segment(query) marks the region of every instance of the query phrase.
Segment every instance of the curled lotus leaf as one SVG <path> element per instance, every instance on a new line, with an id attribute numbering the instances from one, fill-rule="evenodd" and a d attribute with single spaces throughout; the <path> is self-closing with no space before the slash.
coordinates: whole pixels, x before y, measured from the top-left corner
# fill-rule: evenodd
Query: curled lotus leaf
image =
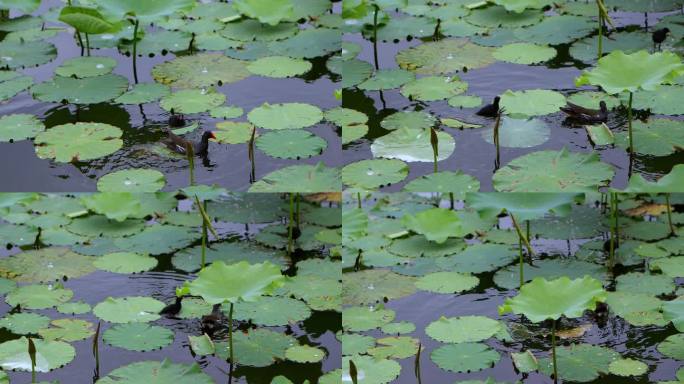
<path id="1" fill-rule="evenodd" d="M 165 16 L 168 16 L 181 11 L 190 11 L 195 4 L 195 0 L 177 0 L 155 1 L 121 0 L 96 0 L 95 2 L 105 14 L 117 18 L 123 19 L 128 15 L 132 15 L 137 19 L 144 22 L 154 22 Z"/>
<path id="2" fill-rule="evenodd" d="M 292 0 L 273 0 L 266 2 L 258 0 L 236 0 L 233 4 L 234 8 L 242 14 L 252 18 L 257 19 L 261 22 L 273 26 L 277 25 L 282 21 L 291 18 L 294 14 L 294 5 Z"/>
<path id="3" fill-rule="evenodd" d="M 492 3 L 499 5 L 503 7 L 508 11 L 517 13 L 521 13 L 527 9 L 541 9 L 550 4 L 552 4 L 552 0 L 491 0 Z"/>
<path id="4" fill-rule="evenodd" d="M 219 260 L 199 271 L 197 278 L 189 283 L 190 294 L 201 296 L 207 303 L 216 304 L 225 302 L 252 301 L 256 300 L 262 295 L 270 294 L 285 283 L 286 279 L 281 273 L 279 266 L 268 262 L 253 264 L 243 261 L 228 265 Z M 224 281 L 231 281 L 231 285 L 226 285 Z"/>
<path id="5" fill-rule="evenodd" d="M 450 237 L 458 237 L 466 234 L 463 230 L 463 224 L 457 213 L 452 210 L 441 208 L 433 208 L 419 212 L 414 215 L 410 214 L 405 214 L 402 219 L 402 224 L 408 229 L 416 233 L 424 235 L 427 240 L 435 242 L 439 244 L 443 243 Z"/>

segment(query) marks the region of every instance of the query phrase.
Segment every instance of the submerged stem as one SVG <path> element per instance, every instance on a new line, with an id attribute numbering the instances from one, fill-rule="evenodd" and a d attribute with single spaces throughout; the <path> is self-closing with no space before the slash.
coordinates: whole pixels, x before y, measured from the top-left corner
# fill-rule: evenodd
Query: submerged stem
<path id="1" fill-rule="evenodd" d="M 454 208 L 454 194 L 453 192 L 449 192 L 450 205 L 450 209 L 453 210 Z"/>

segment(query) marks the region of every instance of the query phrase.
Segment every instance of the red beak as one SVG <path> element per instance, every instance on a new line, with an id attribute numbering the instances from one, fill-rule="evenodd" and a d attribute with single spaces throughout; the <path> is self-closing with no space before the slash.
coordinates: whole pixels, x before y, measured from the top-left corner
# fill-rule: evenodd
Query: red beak
<path id="1" fill-rule="evenodd" d="M 216 139 L 216 137 L 213 131 L 210 131 L 210 138 Z"/>

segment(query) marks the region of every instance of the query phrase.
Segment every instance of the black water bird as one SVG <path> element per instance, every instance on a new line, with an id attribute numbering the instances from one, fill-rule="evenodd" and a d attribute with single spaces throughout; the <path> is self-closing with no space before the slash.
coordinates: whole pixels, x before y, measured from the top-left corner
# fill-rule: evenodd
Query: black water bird
<path id="1" fill-rule="evenodd" d="M 203 332 L 210 336 L 214 334 L 218 330 L 222 316 L 221 309 L 221 304 L 214 304 L 212 309 L 212 313 L 208 315 L 202 316 L 201 321 L 201 326 Z"/>
<path id="2" fill-rule="evenodd" d="M 665 40 L 666 39 L 669 32 L 670 32 L 669 28 L 664 28 L 657 30 L 652 33 L 652 38 L 654 45 L 654 52 L 656 49 L 656 45 L 659 52 L 661 49 L 661 45 Z"/>
<path id="3" fill-rule="evenodd" d="M 176 296 L 175 302 L 164 307 L 159 313 L 161 315 L 166 315 L 170 317 L 173 317 L 177 315 L 180 311 L 182 307 L 181 303 L 183 298 L 182 296 L 178 296 L 177 298 Z"/>
<path id="4" fill-rule="evenodd" d="M 494 99 L 492 104 L 489 104 L 480 109 L 476 114 L 480 116 L 489 117 L 495 117 L 498 115 L 499 111 L 499 107 L 500 97 L 497 95 Z"/>
<path id="5" fill-rule="evenodd" d="M 587 108 L 568 102 L 565 107 L 559 108 L 568 115 L 569 119 L 580 123 L 591 124 L 606 123 L 608 118 L 608 109 L 606 104 L 604 101 L 600 101 L 599 105 L 600 109 L 596 110 Z"/>
<path id="6" fill-rule="evenodd" d="M 182 114 L 176 114 L 172 108 L 168 121 L 168 125 L 173 128 L 178 128 L 183 127 L 186 125 L 186 121 L 184 115 Z"/>
<path id="7" fill-rule="evenodd" d="M 188 146 L 192 146 L 195 155 L 201 156 L 208 154 L 209 140 L 211 138 L 217 139 L 212 131 L 205 131 L 199 141 L 191 141 L 183 138 L 173 133 L 170 129 L 166 129 L 165 131 L 168 136 L 161 141 L 171 150 L 180 154 L 186 154 Z"/>

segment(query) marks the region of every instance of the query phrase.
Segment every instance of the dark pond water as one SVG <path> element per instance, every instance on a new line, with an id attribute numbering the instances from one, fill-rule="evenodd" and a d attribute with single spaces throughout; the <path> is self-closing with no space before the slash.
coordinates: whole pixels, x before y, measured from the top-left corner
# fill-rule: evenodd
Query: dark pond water
<path id="1" fill-rule="evenodd" d="M 508 90 L 545 89 L 555 90 L 566 95 L 571 91 L 594 88 L 576 88 L 574 80 L 581 72 L 580 64 L 569 55 L 570 45 L 555 46 L 558 52 L 557 57 L 545 65 L 522 65 L 499 62 L 485 68 L 472 70 L 457 75 L 469 85 L 466 94 L 480 96 L 484 103 L 491 103 L 492 99 Z M 422 110 L 435 116 L 453 118 L 491 128 L 493 120 L 474 115 L 478 108 L 462 109 L 449 106 L 446 100 L 430 103 L 410 101 L 396 89 L 384 91 L 363 91 L 353 87 L 344 91 L 343 106 L 364 112 L 369 118 L 369 132 L 363 139 L 344 146 L 344 162 L 348 163 L 373 158 L 370 148 L 373 139 L 383 136 L 390 132 L 379 126 L 382 119 L 395 112 L 405 110 Z M 446 160 L 439 162 L 439 171 L 460 170 L 479 179 L 482 191 L 492 191 L 492 176 L 495 171 L 495 147 L 484 140 L 480 129 L 460 130 L 444 127 L 445 131 L 455 138 L 456 146 L 453 154 Z M 532 148 L 500 148 L 500 167 L 505 166 L 509 161 L 534 151 L 567 149 L 573 152 L 590 152 L 594 150 L 583 127 L 572 127 L 563 124 L 566 115 L 560 112 L 540 117 L 551 129 L 549 141 Z M 661 157 L 639 155 L 634 158 L 633 172 L 641 174 L 649 180 L 667 173 L 677 164 L 684 163 L 684 154 L 679 152 L 671 156 Z M 602 161 L 613 166 L 616 173 L 611 185 L 616 188 L 623 188 L 627 185 L 629 170 L 629 154 L 621 148 L 600 148 L 599 153 Z M 394 58 L 398 52 L 421 43 L 418 38 L 411 41 L 404 40 L 397 43 L 379 41 L 377 45 L 380 69 L 399 68 Z M 420 176 L 433 172 L 433 164 L 426 162 L 410 162 L 408 179 L 382 189 L 388 192 L 401 190 L 406 183 Z M 647 22 L 643 13 L 616 12 L 611 14 L 618 28 L 642 26 Z M 358 34 L 344 34 L 344 40 L 363 46 L 358 59 L 374 63 L 373 43 Z M 625 112 L 613 111 L 609 126 L 617 126 L 626 120 Z M 651 13 L 647 16 L 649 26 L 653 26 L 662 17 L 670 13 Z M 423 41 L 432 41 L 429 37 Z"/>
<path id="2" fill-rule="evenodd" d="M 79 106 L 35 101 L 28 92 L 22 92 L 10 101 L 0 106 L 0 114 L 27 113 L 38 115 L 48 127 L 78 121 L 107 123 L 123 129 L 124 147 L 112 155 L 91 161 L 74 164 L 57 163 L 36 157 L 33 142 L 29 140 L 12 143 L 0 143 L 0 160 L 1 190 L 6 191 L 95 191 L 98 177 L 113 171 L 129 168 L 155 168 L 165 174 L 167 181 L 166 189 L 171 190 L 188 185 L 188 165 L 186 160 L 171 159 L 158 156 L 149 147 L 164 137 L 159 126 L 166 124 L 168 113 L 159 107 L 159 103 L 149 103 L 141 106 L 106 103 Z M 340 105 L 333 95 L 340 78 L 327 70 L 325 56 L 311 60 L 313 68 L 305 77 L 281 79 L 253 76 L 238 82 L 216 87 L 227 96 L 226 104 L 242 107 L 245 113 L 236 121 L 246 121 L 248 112 L 264 103 L 302 102 L 315 105 L 322 109 L 329 109 Z M 197 183 L 218 185 L 233 190 L 246 190 L 249 186 L 250 166 L 246 144 L 233 145 L 210 143 L 209 162 L 196 161 L 195 179 Z M 324 163 L 331 167 L 342 165 L 341 144 L 338 129 L 330 123 L 322 122 L 307 129 L 327 141 L 327 148 L 321 155 L 299 160 L 286 160 L 269 157 L 259 150 L 255 151 L 256 180 L 275 170 L 291 165 Z M 51 79 L 55 70 L 64 60 L 80 56 L 80 48 L 72 35 L 66 30 L 47 40 L 57 46 L 58 58 L 44 65 L 19 71 L 33 77 L 35 84 Z M 133 83 L 131 58 L 112 48 L 93 50 L 92 55 L 112 57 L 118 61 L 114 73 L 127 77 Z M 137 62 L 139 82 L 152 82 L 151 69 L 156 65 L 176 57 L 172 52 L 163 56 L 159 54 L 152 58 L 140 57 Z M 225 121 L 210 117 L 208 113 L 189 116 L 190 120 L 200 122 L 202 126 L 188 137 L 196 140 L 204 129 L 213 129 L 216 122 Z M 41 14 L 51 8 L 64 5 L 60 0 L 45 0 L 36 14 Z"/>

